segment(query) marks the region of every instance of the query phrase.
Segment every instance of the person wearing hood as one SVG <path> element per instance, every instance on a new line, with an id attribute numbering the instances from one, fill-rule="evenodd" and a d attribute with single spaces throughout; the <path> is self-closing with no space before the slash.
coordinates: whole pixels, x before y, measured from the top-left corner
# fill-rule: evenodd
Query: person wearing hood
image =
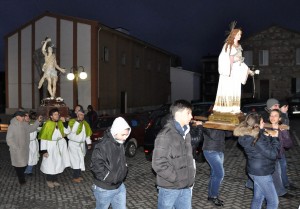
<path id="1" fill-rule="evenodd" d="M 254 193 L 250 209 L 257 209 L 261 208 L 265 198 L 267 205 L 267 209 L 274 209 L 278 208 L 279 202 L 272 175 L 274 172 L 277 158 L 280 148 L 280 142 L 278 138 L 278 131 L 271 131 L 264 128 L 264 123 L 261 117 L 256 113 L 250 113 L 246 118 L 234 131 L 234 135 L 239 137 L 238 140 L 239 144 L 244 148 L 245 153 L 247 157 L 247 172 L 250 177 L 254 183 Z"/>
<path id="2" fill-rule="evenodd" d="M 177 100 L 171 105 L 170 110 L 172 117 L 167 122 L 156 137 L 155 142 L 152 160 L 152 168 L 157 173 L 156 182 L 159 193 L 158 196 L 158 209 L 172 208 L 179 209 L 183 208 L 186 209 L 191 209 L 192 192 L 192 188 L 194 184 L 196 171 L 195 160 L 193 159 L 190 130 L 189 124 L 192 118 L 192 106 L 187 100 Z"/>
<path id="3" fill-rule="evenodd" d="M 33 125 L 29 125 L 25 120 L 26 112 L 22 111 L 16 111 L 14 117 L 10 122 L 7 133 L 6 137 L 7 145 L 8 143 L 10 153 L 12 166 L 15 168 L 20 185 L 24 185 L 26 183 L 25 178 L 25 174 L 24 174 L 29 158 L 30 133 L 36 131 L 42 120 L 42 116 L 38 116 L 38 120 L 35 121 Z"/>
<path id="4" fill-rule="evenodd" d="M 70 159 L 71 167 L 73 170 L 73 177 L 72 181 L 76 183 L 79 183 L 84 180 L 81 176 L 81 171 L 85 171 L 85 164 L 84 159 L 86 152 L 86 148 L 85 143 L 87 143 L 88 149 L 91 149 L 92 143 L 90 137 L 92 135 L 92 131 L 89 125 L 84 119 L 84 112 L 81 108 L 77 112 L 77 118 L 72 118 L 68 123 L 68 128 L 70 132 L 67 136 L 69 140 L 68 144 L 68 148 Z"/>
<path id="5" fill-rule="evenodd" d="M 124 145 L 123 144 L 130 135 L 131 129 L 127 122 L 121 117 L 117 117 L 114 121 L 110 129 L 106 130 L 103 137 L 99 142 L 94 148 L 91 159 L 91 171 L 93 175 L 94 179 L 94 183 L 92 187 L 93 192 L 96 199 L 96 209 L 108 209 L 110 205 L 114 209 L 126 209 L 126 189 L 124 183 L 128 171 L 126 162 Z"/>

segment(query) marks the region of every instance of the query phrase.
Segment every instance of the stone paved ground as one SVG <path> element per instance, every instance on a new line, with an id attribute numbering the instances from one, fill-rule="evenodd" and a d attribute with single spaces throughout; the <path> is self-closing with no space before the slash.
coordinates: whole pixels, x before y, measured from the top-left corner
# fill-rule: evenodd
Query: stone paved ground
<path id="1" fill-rule="evenodd" d="M 71 179 L 72 171 L 68 168 L 58 177 L 62 187 L 52 189 L 48 188 L 45 183 L 45 177 L 39 170 L 39 165 L 35 167 L 35 176 L 27 178 L 27 184 L 22 187 L 18 185 L 15 172 L 10 164 L 10 160 L 8 148 L 3 138 L 0 134 L 0 209 L 90 209 L 95 208 L 95 200 L 90 188 L 92 184 L 92 177 L 88 167 L 86 172 L 83 172 L 84 182 L 78 184 L 72 183 Z M 225 165 L 225 177 L 220 192 L 220 199 L 224 200 L 225 204 L 223 208 L 230 209 L 245 209 L 250 208 L 250 204 L 253 194 L 249 189 L 245 189 L 244 184 L 246 180 L 245 169 L 245 158 L 243 152 L 239 149 L 235 140 L 226 140 Z M 137 155 L 133 158 L 127 158 L 129 169 L 129 173 L 126 181 L 127 193 L 127 209 L 151 209 L 156 208 L 157 196 L 155 185 L 155 177 L 151 169 L 151 163 L 145 160 L 142 148 L 139 148 Z M 216 208 L 209 202 L 207 202 L 207 187 L 209 175 L 209 166 L 205 163 L 197 163 L 197 169 L 196 182 L 193 191 L 193 208 L 200 209 L 205 209 Z M 295 147 L 287 152 L 288 168 L 288 174 L 290 179 L 300 188 L 300 179 L 299 175 L 300 165 L 300 153 L 299 140 L 295 131 Z M 292 199 L 288 200 L 280 197 L 280 209 L 297 209 L 300 203 L 300 189 L 289 192 L 296 196 Z M 91 152 L 88 152 L 86 159 L 87 166 L 89 164 Z"/>

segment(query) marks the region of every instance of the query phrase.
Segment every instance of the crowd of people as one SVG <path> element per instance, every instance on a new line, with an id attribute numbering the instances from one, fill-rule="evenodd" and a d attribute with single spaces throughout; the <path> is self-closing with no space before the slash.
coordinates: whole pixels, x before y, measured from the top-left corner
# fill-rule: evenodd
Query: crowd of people
<path id="1" fill-rule="evenodd" d="M 282 124 L 289 126 L 289 120 L 287 114 L 288 106 L 280 106 L 278 100 L 272 98 L 267 101 L 267 107 L 264 114 L 251 113 L 237 126 L 233 132 L 204 127 L 202 122 L 192 120 L 192 106 L 187 100 L 177 100 L 170 106 L 170 117 L 168 117 L 164 126 L 155 139 L 152 161 L 152 167 L 156 174 L 156 184 L 158 192 L 157 209 L 192 209 L 192 194 L 196 173 L 196 165 L 193 153 L 193 147 L 200 144 L 192 138 L 203 138 L 204 142 L 202 147 L 205 158 L 210 167 L 210 177 L 208 183 L 207 200 L 216 206 L 225 206 L 225 201 L 219 198 L 220 188 L 225 175 L 223 163 L 224 164 L 225 138 L 232 135 L 238 136 L 238 143 L 242 146 L 247 157 L 247 163 L 246 170 L 249 178 L 245 186 L 252 189 L 254 193 L 250 209 L 256 209 L 261 208 L 265 199 L 267 209 L 273 209 L 278 208 L 279 202 L 278 196 L 286 198 L 294 198 L 286 190 L 291 189 L 298 189 L 288 180 L 287 169 L 287 161 L 285 157 L 285 149 L 292 148 L 292 141 L 288 131 Z M 46 182 L 49 188 L 59 187 L 58 174 L 62 173 L 66 167 L 71 167 L 73 171 L 72 181 L 76 183 L 83 181 L 81 174 L 85 169 L 84 157 L 86 152 L 86 147 L 91 150 L 91 142 L 90 137 L 97 121 L 97 114 L 89 104 L 86 116 L 81 105 L 77 105 L 72 114 L 72 119 L 68 121 L 59 115 L 59 110 L 55 108 L 49 111 L 49 118 L 38 132 L 42 117 L 22 111 L 17 111 L 9 126 L 7 134 L 7 141 L 10 151 L 12 165 L 15 169 L 21 186 L 25 184 L 25 175 L 31 175 L 33 168 L 39 160 L 39 152 L 43 155 L 40 169 L 46 176 Z M 124 182 L 128 171 L 123 144 L 131 133 L 131 128 L 123 117 L 117 117 L 111 127 L 107 129 L 102 139 L 94 148 L 91 159 L 91 171 L 94 177 L 92 188 L 96 201 L 96 209 L 108 209 L 110 205 L 114 209 L 126 209 L 126 189 Z M 242 33 L 241 29 L 235 29 L 235 22 L 232 26 L 219 57 L 219 84 L 213 111 L 221 113 L 240 114 L 241 84 L 245 84 L 248 75 L 255 75 L 244 62 L 242 55 L 242 48 L 239 43 Z M 52 40 L 46 38 L 43 48 L 44 55 L 49 57 L 51 66 L 45 67 L 45 75 L 41 80 L 39 88 L 47 77 L 48 81 L 48 90 L 53 98 L 55 94 L 55 85 L 51 88 L 51 77 L 54 85 L 57 80 L 56 71 L 53 75 L 48 73 L 56 68 L 65 71 L 58 67 L 49 46 L 50 51 L 46 54 L 46 44 Z M 40 148 L 36 139 L 40 139 Z M 270 127 L 266 127 L 266 123 L 270 123 Z"/>

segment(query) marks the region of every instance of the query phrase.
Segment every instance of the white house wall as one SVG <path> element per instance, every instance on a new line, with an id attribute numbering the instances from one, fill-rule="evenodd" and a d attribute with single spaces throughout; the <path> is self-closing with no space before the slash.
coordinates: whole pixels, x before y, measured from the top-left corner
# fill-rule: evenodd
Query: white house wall
<path id="1" fill-rule="evenodd" d="M 8 38 L 8 86 L 8 103 L 10 108 L 18 108 L 18 60 L 18 34 L 14 34 Z"/>
<path id="2" fill-rule="evenodd" d="M 75 104 L 73 104 L 73 82 L 67 79 L 66 75 L 70 72 L 70 69 L 73 65 L 73 21 L 61 20 L 60 25 L 60 30 L 61 34 L 60 39 L 61 43 L 59 44 L 64 47 L 60 47 L 60 63 L 58 63 L 61 67 L 66 69 L 66 73 L 65 74 L 61 74 L 60 79 L 60 95 L 56 96 L 61 96 L 64 100 L 65 104 L 66 103 L 72 110 Z"/>
<path id="3" fill-rule="evenodd" d="M 173 102 L 179 99 L 184 99 L 188 101 L 194 100 L 195 99 L 199 99 L 199 91 L 200 91 L 199 87 L 200 77 L 199 79 L 199 74 L 193 72 L 180 69 L 176 68 L 171 68 L 170 74 L 171 86 L 171 98 L 172 102 Z"/>
<path id="4" fill-rule="evenodd" d="M 33 54 L 32 49 L 32 29 L 31 25 L 22 30 L 21 33 L 21 85 L 21 97 L 22 107 L 25 108 L 32 108 L 32 58 Z M 37 84 L 35 82 L 34 86 L 37 88 Z"/>
<path id="5" fill-rule="evenodd" d="M 88 75 L 87 79 L 84 80 L 78 79 L 78 101 L 86 110 L 87 106 L 91 104 L 91 26 L 86 24 L 78 23 L 77 28 L 78 33 L 77 34 L 77 65 L 80 66 L 84 66 L 85 71 Z"/>

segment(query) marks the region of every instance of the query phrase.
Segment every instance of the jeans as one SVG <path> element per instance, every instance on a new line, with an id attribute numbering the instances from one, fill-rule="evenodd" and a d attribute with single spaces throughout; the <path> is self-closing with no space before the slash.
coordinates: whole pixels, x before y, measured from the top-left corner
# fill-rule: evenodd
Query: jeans
<path id="1" fill-rule="evenodd" d="M 265 209 L 277 209 L 278 207 L 279 202 L 278 198 L 273 181 L 272 175 L 262 176 L 257 176 L 250 174 L 249 175 L 252 179 L 254 182 L 254 194 L 251 205 L 251 209 L 257 209 L 262 207 L 263 202 L 265 198 L 267 203 L 267 208 Z"/>
<path id="2" fill-rule="evenodd" d="M 160 187 L 158 187 L 159 192 L 158 197 L 158 209 L 191 209 L 192 191 L 192 189 L 191 188 L 179 189 L 168 189 Z"/>
<path id="3" fill-rule="evenodd" d="M 288 192 L 284 186 L 281 176 L 282 176 L 281 171 L 280 164 L 278 160 L 276 162 L 274 174 L 273 172 L 272 176 L 274 185 L 278 196 L 282 196 Z M 248 188 L 253 189 L 253 180 L 250 178 L 249 177 L 245 185 Z"/>
<path id="4" fill-rule="evenodd" d="M 277 159 L 275 166 L 275 170 L 273 174 L 272 175 L 273 180 L 275 188 L 277 192 L 277 195 L 280 196 L 281 196 L 287 193 L 287 191 L 283 184 L 281 176 L 281 169 L 279 161 Z"/>
<path id="5" fill-rule="evenodd" d="M 24 173 L 27 174 L 32 174 L 33 166 L 32 165 L 28 165 L 26 168 L 26 169 Z"/>
<path id="6" fill-rule="evenodd" d="M 282 154 L 280 159 L 278 159 L 279 161 L 280 166 L 281 170 L 281 174 L 282 182 L 284 187 L 288 187 L 290 183 L 289 182 L 287 174 L 287 163 L 285 155 L 286 154 Z"/>
<path id="7" fill-rule="evenodd" d="M 112 208 L 115 209 L 126 209 L 126 189 L 124 184 L 122 183 L 118 189 L 110 190 L 103 189 L 94 185 L 92 187 L 93 192 L 96 199 L 96 209 L 108 209 L 111 203 Z"/>
<path id="8" fill-rule="evenodd" d="M 206 159 L 210 166 L 211 170 L 210 179 L 208 187 L 208 197 L 212 197 L 214 198 L 219 196 L 219 189 L 221 184 L 224 177 L 224 169 L 223 165 L 224 159 L 224 153 L 222 152 L 212 151 L 204 150 L 204 152 L 203 152 Z"/>

